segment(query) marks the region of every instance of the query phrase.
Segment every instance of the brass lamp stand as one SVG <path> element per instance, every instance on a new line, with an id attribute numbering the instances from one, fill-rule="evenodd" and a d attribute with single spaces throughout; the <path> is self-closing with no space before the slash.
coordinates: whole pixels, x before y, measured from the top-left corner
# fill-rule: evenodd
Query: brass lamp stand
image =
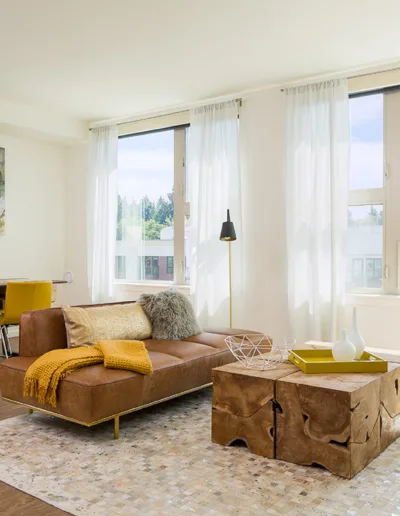
<path id="1" fill-rule="evenodd" d="M 225 241 L 229 243 L 229 298 L 230 306 L 229 304 L 230 312 L 230 328 L 232 328 L 232 263 L 231 242 L 237 240 L 235 229 L 233 224 L 230 219 L 230 212 L 228 208 L 227 213 L 227 221 L 223 222 L 220 237 L 220 241 Z"/>

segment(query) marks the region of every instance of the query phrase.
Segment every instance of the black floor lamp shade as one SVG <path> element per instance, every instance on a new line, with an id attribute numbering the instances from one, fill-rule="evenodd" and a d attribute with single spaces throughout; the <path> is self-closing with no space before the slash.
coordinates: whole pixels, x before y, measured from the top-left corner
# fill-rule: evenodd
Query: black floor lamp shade
<path id="1" fill-rule="evenodd" d="M 220 240 L 225 241 L 232 241 L 236 240 L 236 235 L 234 225 L 232 221 L 231 223 L 229 208 L 227 211 L 227 221 L 223 222 L 220 236 Z"/>

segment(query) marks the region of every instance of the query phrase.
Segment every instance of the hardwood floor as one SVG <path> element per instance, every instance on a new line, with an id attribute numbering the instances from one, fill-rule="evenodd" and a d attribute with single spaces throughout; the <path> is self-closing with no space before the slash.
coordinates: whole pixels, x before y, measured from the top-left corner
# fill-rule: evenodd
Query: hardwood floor
<path id="1" fill-rule="evenodd" d="M 0 516 L 56 516 L 69 515 L 69 513 L 58 509 L 3 482 L 0 482 Z M 24 414 L 28 412 L 28 410 L 15 404 L 10 403 L 3 400 L 0 392 L 0 420 L 2 420 Z"/>
<path id="2" fill-rule="evenodd" d="M 23 414 L 27 413 L 29 411 L 28 410 L 15 404 L 10 403 L 5 401 L 0 397 L 0 420 L 2 420 Z"/>
<path id="3" fill-rule="evenodd" d="M 0 481 L 0 515 L 9 516 L 60 516 L 69 514 L 25 493 L 24 493 Z"/>

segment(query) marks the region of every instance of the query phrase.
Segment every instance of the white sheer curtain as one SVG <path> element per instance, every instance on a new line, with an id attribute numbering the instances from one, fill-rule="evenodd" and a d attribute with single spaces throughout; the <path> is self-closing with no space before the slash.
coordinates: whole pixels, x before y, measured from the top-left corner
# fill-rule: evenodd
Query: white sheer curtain
<path id="1" fill-rule="evenodd" d="M 233 326 L 241 297 L 242 281 L 242 218 L 240 172 L 239 165 L 238 104 L 235 100 L 197 108 L 191 112 L 188 156 L 189 168 L 189 195 L 191 210 L 191 290 L 196 312 L 203 327 L 214 325 L 229 326 L 229 278 L 228 243 L 219 240 L 222 223 L 225 219 L 228 207 L 236 230 L 237 240 L 232 242 L 233 314 Z"/>
<path id="2" fill-rule="evenodd" d="M 113 285 L 115 256 L 117 209 L 117 188 L 116 175 L 118 160 L 118 131 L 116 126 L 106 126 L 90 130 L 89 145 L 89 160 L 87 201 L 87 232 L 88 254 L 88 284 L 92 302 L 97 303 L 113 300 Z"/>
<path id="3" fill-rule="evenodd" d="M 321 83 L 287 89 L 287 230 L 289 309 L 293 334 L 299 343 L 310 339 L 334 341 L 342 324 L 345 292 L 347 215 L 350 133 L 347 80 L 333 80 Z"/>
<path id="4" fill-rule="evenodd" d="M 123 269 L 124 274 L 121 279 L 132 281 L 142 280 L 144 278 L 143 261 L 145 255 L 144 234 L 143 236 L 144 207 L 142 202 L 137 203 L 134 199 L 127 200 L 124 196 L 125 193 L 126 183 L 122 181 L 118 183 L 118 190 L 121 204 L 118 209 L 120 210 L 120 225 L 117 230 L 117 254 L 124 260 Z"/>

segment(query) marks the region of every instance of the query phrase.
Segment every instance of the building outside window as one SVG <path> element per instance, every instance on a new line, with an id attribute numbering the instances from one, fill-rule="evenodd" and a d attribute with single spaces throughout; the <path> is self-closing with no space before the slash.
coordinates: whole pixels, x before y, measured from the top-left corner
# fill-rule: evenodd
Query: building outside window
<path id="1" fill-rule="evenodd" d="M 117 259 L 115 279 L 133 282 L 158 281 L 184 284 L 190 280 L 189 235 L 190 207 L 186 197 L 185 155 L 186 145 L 186 126 L 173 129 L 169 129 L 125 136 L 119 138 L 118 161 L 118 203 L 116 257 L 125 257 L 124 267 Z"/>

